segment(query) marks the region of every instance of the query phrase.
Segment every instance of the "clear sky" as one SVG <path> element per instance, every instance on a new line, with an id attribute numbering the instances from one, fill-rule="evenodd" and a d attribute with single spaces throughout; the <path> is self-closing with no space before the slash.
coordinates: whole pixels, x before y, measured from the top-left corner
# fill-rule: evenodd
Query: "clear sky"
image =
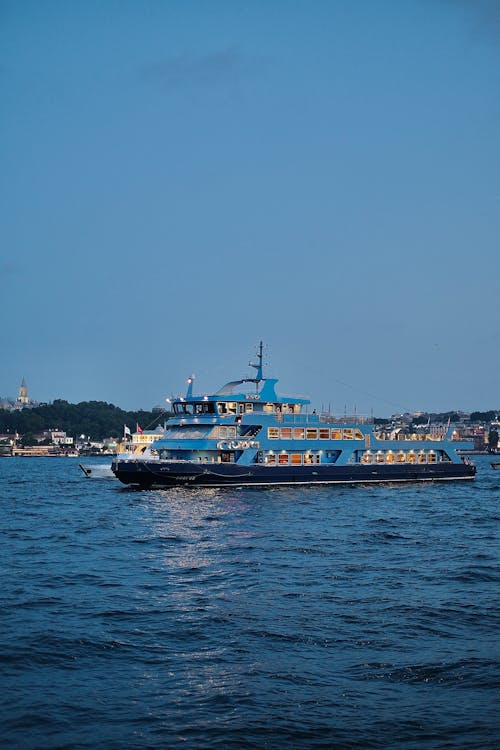
<path id="1" fill-rule="evenodd" d="M 280 392 L 309 396 L 318 407 L 386 415 L 398 411 L 500 408 L 500 3 L 496 0 L 119 0 L 28 1 L 0 0 L 0 396 L 16 395 L 23 375 L 35 400 L 105 400 L 126 408 L 149 408 L 184 390 L 187 375 L 196 374 L 196 392 L 211 392 L 227 381 L 244 375 L 259 338 L 268 346 L 268 375 L 280 378 Z"/>

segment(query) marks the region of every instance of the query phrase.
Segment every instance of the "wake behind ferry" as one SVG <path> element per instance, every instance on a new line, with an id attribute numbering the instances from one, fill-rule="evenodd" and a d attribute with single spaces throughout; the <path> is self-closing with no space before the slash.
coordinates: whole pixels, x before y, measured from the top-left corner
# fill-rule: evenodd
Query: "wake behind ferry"
<path id="1" fill-rule="evenodd" d="M 419 434 L 400 436 L 361 421 L 330 421 L 328 417 L 309 412 L 309 399 L 278 395 L 276 389 L 277 379 L 263 377 L 263 346 L 260 342 L 256 363 L 249 363 L 256 370 L 255 377 L 229 382 L 213 395 L 193 396 L 193 379 L 189 379 L 186 396 L 174 400 L 172 405 L 174 416 L 168 420 L 163 436 L 154 442 L 148 456 L 114 459 L 111 469 L 121 482 L 146 488 L 183 485 L 198 487 L 301 485 L 346 483 L 403 482 L 474 479 L 476 467 L 457 452 L 473 450 L 472 443 L 454 439 L 454 429 L 450 425 L 441 435 Z"/>

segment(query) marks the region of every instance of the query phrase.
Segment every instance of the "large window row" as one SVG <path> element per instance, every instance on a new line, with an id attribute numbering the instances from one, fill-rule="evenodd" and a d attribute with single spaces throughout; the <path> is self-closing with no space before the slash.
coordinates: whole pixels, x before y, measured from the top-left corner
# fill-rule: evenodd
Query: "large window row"
<path id="1" fill-rule="evenodd" d="M 379 451 L 375 452 L 367 451 L 361 456 L 361 462 L 367 464 L 378 463 L 376 464 L 387 463 L 391 464 L 398 463 L 407 463 L 414 464 L 433 463 L 437 463 L 437 455 L 435 451 L 422 451 L 417 452 L 413 451 L 406 452 L 402 451 L 395 452 L 391 451 Z M 446 457 L 442 456 L 440 460 L 450 460 Z"/>
<path id="2" fill-rule="evenodd" d="M 351 428 L 329 428 L 325 427 L 319 428 L 289 427 L 268 427 L 268 439 L 295 440 L 343 440 L 364 440 L 364 435 L 359 429 Z"/>
<path id="3" fill-rule="evenodd" d="M 306 453 L 305 454 L 299 453 L 292 453 L 290 454 L 283 452 L 276 454 L 269 452 L 264 457 L 265 464 L 270 465 L 309 465 L 317 463 L 318 465 L 320 462 L 320 454 Z"/>

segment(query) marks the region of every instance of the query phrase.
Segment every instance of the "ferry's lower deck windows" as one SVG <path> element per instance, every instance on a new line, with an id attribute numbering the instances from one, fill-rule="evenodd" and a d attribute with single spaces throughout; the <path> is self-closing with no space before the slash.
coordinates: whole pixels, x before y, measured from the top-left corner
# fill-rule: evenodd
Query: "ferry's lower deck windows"
<path id="1" fill-rule="evenodd" d="M 288 465 L 289 461 L 289 457 L 288 454 L 279 454 L 278 459 L 279 466 L 280 465 Z"/>
<path id="2" fill-rule="evenodd" d="M 302 464 L 302 455 L 300 454 L 291 454 L 291 464 L 295 465 Z"/>
<path id="3" fill-rule="evenodd" d="M 304 465 L 305 464 L 313 464 L 314 462 L 313 456 L 312 454 L 308 454 L 306 453 L 303 458 Z"/>
<path id="4" fill-rule="evenodd" d="M 267 454 L 265 458 L 265 463 L 269 465 L 275 465 L 276 463 L 276 455 L 274 454 Z"/>
<path id="5" fill-rule="evenodd" d="M 386 463 L 391 464 L 396 463 L 401 464 L 405 463 L 414 464 L 420 464 L 433 463 L 447 461 L 451 461 L 450 457 L 443 451 L 438 453 L 431 451 L 427 452 L 423 451 L 417 453 L 414 451 L 401 451 L 394 453 L 390 450 L 386 452 L 382 451 L 378 451 L 373 455 L 371 451 L 367 451 L 361 454 L 360 463 L 374 463 L 381 464 Z"/>

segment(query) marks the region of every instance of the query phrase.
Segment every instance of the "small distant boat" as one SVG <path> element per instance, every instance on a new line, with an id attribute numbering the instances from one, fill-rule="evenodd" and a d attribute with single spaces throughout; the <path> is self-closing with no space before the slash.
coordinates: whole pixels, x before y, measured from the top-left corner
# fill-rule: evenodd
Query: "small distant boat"
<path id="1" fill-rule="evenodd" d="M 492 462 L 491 465 L 491 467 L 495 470 L 500 470 L 500 462 Z"/>
<path id="2" fill-rule="evenodd" d="M 150 431 L 142 430 L 132 433 L 130 441 L 121 443 L 118 456 L 122 459 L 137 457 L 154 460 L 154 454 L 151 450 L 151 443 L 163 436 L 163 428 L 158 428 L 154 431 Z M 101 464 L 94 463 L 90 464 L 79 464 L 79 467 L 87 478 L 101 479 L 116 478 L 110 464 Z"/>
<path id="3" fill-rule="evenodd" d="M 108 478 L 114 478 L 114 475 L 111 469 L 111 466 L 107 464 L 91 464 L 87 465 L 79 464 L 79 466 L 82 471 L 87 478 L 101 478 L 99 479 Z"/>

